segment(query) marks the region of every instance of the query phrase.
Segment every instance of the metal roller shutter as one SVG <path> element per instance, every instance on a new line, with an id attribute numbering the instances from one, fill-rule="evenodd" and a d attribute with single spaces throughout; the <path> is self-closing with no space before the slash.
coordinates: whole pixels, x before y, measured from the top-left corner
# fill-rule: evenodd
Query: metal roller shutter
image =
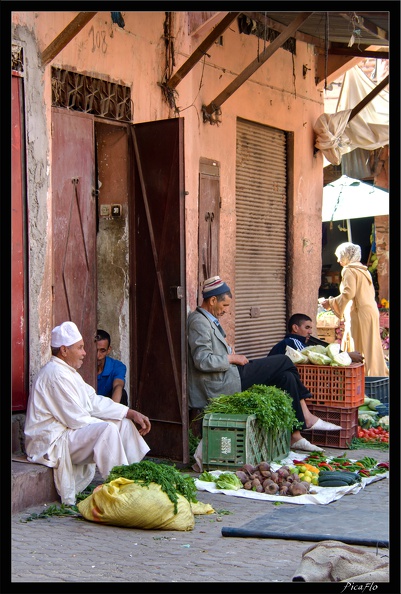
<path id="1" fill-rule="evenodd" d="M 286 272 L 287 268 L 286 253 L 287 192 L 286 163 L 286 135 L 283 131 L 238 119 L 237 125 L 236 178 L 236 214 L 237 218 L 236 235 L 235 279 L 235 348 L 237 353 L 244 354 L 250 359 L 265 356 L 276 342 L 283 338 L 286 330 Z"/>

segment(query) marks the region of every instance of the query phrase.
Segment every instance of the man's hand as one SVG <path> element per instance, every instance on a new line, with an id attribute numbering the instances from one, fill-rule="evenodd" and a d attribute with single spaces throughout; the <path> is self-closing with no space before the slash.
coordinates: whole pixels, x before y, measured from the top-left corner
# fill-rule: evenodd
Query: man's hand
<path id="1" fill-rule="evenodd" d="M 131 420 L 136 424 L 140 426 L 139 433 L 143 436 L 150 432 L 151 424 L 149 418 L 141 413 L 130 408 L 127 413 L 127 418 Z"/>
<path id="2" fill-rule="evenodd" d="M 243 366 L 250 362 L 249 361 L 244 355 L 238 355 L 234 353 L 235 354 L 229 354 L 228 356 L 228 360 L 230 364 L 240 365 Z"/>
<path id="3" fill-rule="evenodd" d="M 348 353 L 353 363 L 364 363 L 364 358 L 362 354 L 357 351 L 353 351 L 355 352 L 350 352 Z"/>

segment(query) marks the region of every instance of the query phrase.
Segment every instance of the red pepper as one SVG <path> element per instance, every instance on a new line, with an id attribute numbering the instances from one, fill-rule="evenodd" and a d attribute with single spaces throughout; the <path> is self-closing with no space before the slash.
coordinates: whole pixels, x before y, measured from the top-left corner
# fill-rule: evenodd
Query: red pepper
<path id="1" fill-rule="evenodd" d="M 331 471 L 335 470 L 334 469 L 331 465 L 325 462 L 320 462 L 322 463 L 318 463 L 318 467 L 325 468 Z"/>
<path id="2" fill-rule="evenodd" d="M 382 468 L 389 469 L 389 462 L 385 462 L 377 464 L 377 467 Z"/>

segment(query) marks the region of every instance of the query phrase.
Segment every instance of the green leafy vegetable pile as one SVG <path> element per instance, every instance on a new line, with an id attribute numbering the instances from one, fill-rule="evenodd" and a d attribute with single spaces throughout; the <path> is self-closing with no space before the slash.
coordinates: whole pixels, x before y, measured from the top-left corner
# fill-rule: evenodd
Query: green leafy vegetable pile
<path id="1" fill-rule="evenodd" d="M 197 491 L 194 479 L 188 475 L 183 474 L 173 466 L 161 463 L 157 463 L 147 460 L 142 460 L 141 462 L 120 466 L 114 466 L 106 480 L 107 483 L 120 477 L 126 478 L 147 487 L 151 483 L 159 484 L 161 488 L 167 495 L 174 505 L 175 514 L 177 512 L 178 494 L 182 495 L 190 502 L 197 503 L 196 494 Z"/>
<path id="2" fill-rule="evenodd" d="M 297 428 L 302 428 L 302 424 L 297 420 L 293 406 L 291 397 L 284 391 L 274 386 L 254 385 L 247 390 L 229 395 L 222 395 L 212 399 L 204 409 L 204 413 L 255 415 L 257 420 L 261 426 L 267 430 L 288 429 L 292 431 Z"/>
<path id="3" fill-rule="evenodd" d="M 242 483 L 235 473 L 223 473 L 215 479 L 216 488 L 220 489 L 231 490 L 238 490 L 243 488 Z"/>
<path id="4" fill-rule="evenodd" d="M 222 473 L 217 477 L 213 476 L 210 472 L 205 471 L 199 476 L 199 480 L 207 482 L 214 482 L 217 489 L 232 490 L 238 490 L 243 488 L 243 484 L 236 474 L 230 472 Z"/>

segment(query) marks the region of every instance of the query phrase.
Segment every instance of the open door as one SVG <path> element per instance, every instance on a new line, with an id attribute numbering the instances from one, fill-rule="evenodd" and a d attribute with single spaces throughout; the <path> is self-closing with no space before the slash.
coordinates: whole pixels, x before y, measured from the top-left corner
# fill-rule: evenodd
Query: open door
<path id="1" fill-rule="evenodd" d="M 153 429 L 145 438 L 151 449 L 149 455 L 185 462 L 189 462 L 188 441 L 188 409 L 186 383 L 187 342 L 186 337 L 185 237 L 185 212 L 183 118 L 177 118 L 134 125 L 131 129 L 133 156 L 133 184 L 134 204 L 130 205 L 131 223 L 131 256 L 130 260 L 131 294 L 131 392 L 133 407 L 150 417 Z"/>
<path id="2" fill-rule="evenodd" d="M 97 290 L 96 273 L 96 205 L 93 193 L 95 164 L 94 145 L 94 130 L 93 117 L 64 109 L 52 108 L 52 144 L 53 156 L 52 179 L 53 203 L 53 326 L 57 325 L 65 321 L 70 320 L 76 323 L 84 339 L 86 355 L 85 360 L 80 372 L 86 382 L 92 386 L 96 386 L 97 376 L 97 362 L 94 341 L 97 326 L 96 309 Z"/>

